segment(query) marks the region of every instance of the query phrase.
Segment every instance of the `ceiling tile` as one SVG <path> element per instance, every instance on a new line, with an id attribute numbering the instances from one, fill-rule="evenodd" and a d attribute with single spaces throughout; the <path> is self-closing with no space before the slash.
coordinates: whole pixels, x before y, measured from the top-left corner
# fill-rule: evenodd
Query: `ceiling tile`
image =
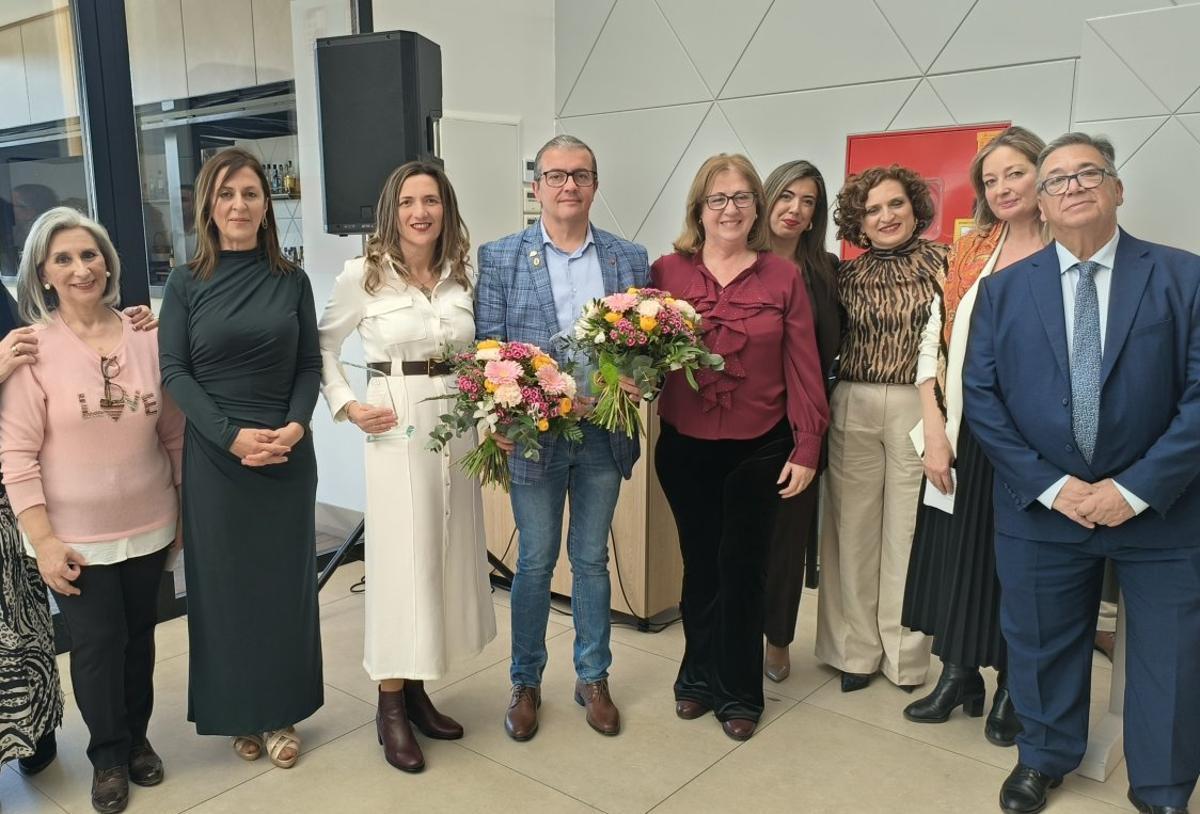
<path id="1" fill-rule="evenodd" d="M 636 241 L 646 246 L 651 260 L 672 251 L 671 245 L 682 229 L 687 194 L 696 172 L 706 159 L 718 153 L 746 153 L 746 147 L 739 139 L 718 105 L 713 105 L 658 196 L 649 214 L 636 233 Z"/>
<path id="2" fill-rule="evenodd" d="M 773 0 L 741 0 L 736 4 L 721 0 L 658 0 L 658 4 L 714 96 L 719 93 L 770 7 Z"/>
<path id="3" fill-rule="evenodd" d="M 598 36 L 616 1 L 612 0 L 590 0 L 586 3 L 575 0 L 556 0 L 554 12 L 555 70 L 556 111 L 561 111 Z"/>
<path id="4" fill-rule="evenodd" d="M 1200 234 L 1192 218 L 1180 217 L 1178 213 L 1194 211 L 1194 190 L 1200 187 L 1200 145 L 1177 118 L 1171 118 L 1123 168 L 1124 203 L 1119 211 L 1122 226 L 1138 237 L 1200 253 Z"/>
<path id="5" fill-rule="evenodd" d="M 1095 135 L 1103 135 L 1113 143 L 1116 153 L 1117 165 L 1119 170 L 1158 130 L 1169 117 L 1164 115 L 1159 116 L 1110 120 L 1078 121 L 1072 124 L 1072 129 Z"/>
<path id="6" fill-rule="evenodd" d="M 1169 110 L 1090 25 L 1084 25 L 1082 53 L 1078 68 L 1073 120 L 1088 120 L 1168 114 Z"/>
<path id="7" fill-rule="evenodd" d="M 711 100 L 712 96 L 655 4 L 644 0 L 618 0 L 597 42 L 563 108 L 562 115 L 567 116 L 601 113 Z"/>
<path id="8" fill-rule="evenodd" d="M 984 70 L 929 77 L 930 82 L 957 121 L 963 124 L 1010 120 L 1033 131 L 1047 141 L 1069 129 L 1072 88 L 1074 77 L 1074 59 L 1057 62 Z"/>
<path id="9" fill-rule="evenodd" d="M 563 118 L 558 121 L 561 128 L 589 144 L 597 156 L 601 190 L 612 213 L 624 233 L 635 234 L 654 201 L 712 104 L 712 102 L 618 113 Z M 653 137 L 638 138 L 636 150 L 630 146 L 635 134 Z"/>
<path id="10" fill-rule="evenodd" d="M 1139 14 L 1128 14 L 1089 21 L 1090 25 L 1171 110 L 1177 109 L 1200 86 L 1200 49 L 1196 46 L 1200 33 L 1200 4 L 1161 9 Z"/>
<path id="11" fill-rule="evenodd" d="M 892 130 L 901 130 L 944 126 L 957 124 L 950 112 L 939 98 L 927 80 L 922 80 L 887 129 Z"/>
<path id="12" fill-rule="evenodd" d="M 1000 0 L 979 0 L 932 67 L 931 72 L 941 73 L 1076 57 L 1081 53 L 1081 30 L 1086 19 L 1113 14 L 1150 9 L 1163 5 L 1164 0 Z"/>
<path id="13" fill-rule="evenodd" d="M 917 7 L 909 0 L 876 0 L 876 4 L 886 17 L 901 40 L 923 71 L 928 69 L 975 4 L 975 0 L 925 0 Z"/>
<path id="14" fill-rule="evenodd" d="M 872 0 L 842 0 L 836 3 L 777 3 L 773 5 L 720 95 L 722 99 L 753 95 L 838 86 L 916 76 L 921 71 Z M 869 50 L 851 45 L 847 38 L 852 35 L 852 42 L 871 44 Z"/>

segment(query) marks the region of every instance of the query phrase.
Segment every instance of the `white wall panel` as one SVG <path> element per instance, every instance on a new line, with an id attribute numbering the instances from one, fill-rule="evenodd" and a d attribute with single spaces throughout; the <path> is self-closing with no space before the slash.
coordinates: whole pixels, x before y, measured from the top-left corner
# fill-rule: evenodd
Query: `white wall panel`
<path id="1" fill-rule="evenodd" d="M 125 0 L 127 34 L 134 104 L 139 104 L 188 97 L 182 13 L 178 0 L 163 2 L 159 0 Z"/>
<path id="2" fill-rule="evenodd" d="M 922 80 L 908 100 L 887 129 L 892 130 L 902 130 L 953 125 L 957 122 L 927 80 Z"/>
<path id="3" fill-rule="evenodd" d="M 724 0 L 657 0 L 658 4 L 714 96 L 719 93 L 772 3 L 772 0 L 740 0 L 736 4 Z M 807 66 L 808 58 L 805 49 L 797 47 L 792 56 L 797 69 Z"/>
<path id="4" fill-rule="evenodd" d="M 290 24 L 290 0 L 252 0 L 253 33 L 254 37 L 256 83 L 263 84 L 292 79 L 294 74 Z"/>
<path id="5" fill-rule="evenodd" d="M 1164 6 L 1166 0 L 1019 0 L 979 0 L 953 38 L 933 65 L 933 71 L 940 73 L 1080 56 L 1081 28 L 1085 19 Z"/>
<path id="6" fill-rule="evenodd" d="M 875 0 L 878 6 L 923 71 L 928 69 L 975 4 L 975 0 L 923 0 L 918 4 L 910 0 Z"/>
<path id="7" fill-rule="evenodd" d="M 1074 60 L 930 77 L 930 81 L 957 121 L 967 123 L 1007 120 L 1027 127 L 1048 141 L 1069 128 L 1074 68 Z"/>
<path id="8" fill-rule="evenodd" d="M 1180 113 L 1193 113 L 1200 112 L 1200 89 L 1198 89 L 1187 102 L 1182 105 L 1179 110 Z"/>
<path id="9" fill-rule="evenodd" d="M 1079 67 L 1073 118 L 1077 120 L 1105 119 L 1119 117 L 1165 114 L 1171 112 L 1146 84 L 1131 70 L 1129 66 L 1090 25 L 1084 25 L 1082 55 Z"/>
<path id="10" fill-rule="evenodd" d="M 1072 130 L 1082 131 L 1090 134 L 1106 136 L 1114 145 L 1118 170 L 1146 144 L 1147 140 L 1159 130 L 1169 117 L 1165 116 L 1089 121 L 1077 121 L 1072 124 Z"/>
<path id="11" fill-rule="evenodd" d="M 1119 212 L 1120 223 L 1130 232 L 1141 238 L 1186 249 L 1193 252 L 1200 252 L 1200 234 L 1195 227 L 1195 190 L 1200 188 L 1200 145 L 1178 119 L 1171 119 L 1121 170 L 1126 194 L 1124 203 Z"/>
<path id="12" fill-rule="evenodd" d="M 35 123 L 80 115 L 78 96 L 75 44 L 67 11 L 62 10 L 23 24 L 20 28 L 25 60 L 30 122 Z"/>
<path id="13" fill-rule="evenodd" d="M 594 200 L 589 215 L 590 222 L 596 227 L 627 239 L 629 239 L 629 233 L 625 232 L 615 218 L 604 197 L 604 191 L 600 190 Z"/>
<path id="14" fill-rule="evenodd" d="M 1090 20 L 1089 24 L 1173 112 L 1200 86 L 1200 4 L 1159 10 L 1152 14 L 1134 14 Z"/>
<path id="15" fill-rule="evenodd" d="M 563 116 L 591 114 L 711 100 L 712 96 L 656 5 L 648 0 L 618 0 L 562 111 Z"/>
<path id="16" fill-rule="evenodd" d="M 555 0 L 554 32 L 556 89 L 555 111 L 560 113 L 598 36 L 614 5 L 617 0 L 591 0 L 587 3 L 576 0 Z"/>
<path id="17" fill-rule="evenodd" d="M 1177 116 L 1178 121 L 1182 123 L 1191 133 L 1200 144 L 1200 113 L 1186 114 Z"/>
<path id="18" fill-rule="evenodd" d="M 681 231 L 685 212 L 687 193 L 697 171 L 706 159 L 718 153 L 747 153 L 746 147 L 736 134 L 718 105 L 713 105 L 689 146 L 682 156 L 642 226 L 634 239 L 647 247 L 651 261 L 662 255 L 672 251 L 671 244 Z"/>
<path id="19" fill-rule="evenodd" d="M 255 85 L 253 21 L 250 3 L 243 0 L 182 0 L 183 25 L 188 87 L 190 95 L 199 95 L 238 88 L 249 87 Z"/>
<path id="20" fill-rule="evenodd" d="M 748 95 L 837 86 L 920 75 L 918 67 L 872 0 L 841 0 L 836 3 L 777 3 L 773 5 L 721 94 L 722 99 Z"/>
<path id="21" fill-rule="evenodd" d="M 29 99 L 27 89 L 25 60 L 20 26 L 13 26 L 0 31 L 0 74 L 5 78 L 0 84 L 0 129 L 30 124 Z"/>
<path id="22" fill-rule="evenodd" d="M 559 126 L 566 132 L 579 137 L 589 144 L 597 156 L 601 190 L 623 233 L 636 233 L 662 187 L 713 103 L 705 102 L 691 105 L 560 119 Z M 628 150 L 631 134 L 639 134 L 637 150 Z"/>

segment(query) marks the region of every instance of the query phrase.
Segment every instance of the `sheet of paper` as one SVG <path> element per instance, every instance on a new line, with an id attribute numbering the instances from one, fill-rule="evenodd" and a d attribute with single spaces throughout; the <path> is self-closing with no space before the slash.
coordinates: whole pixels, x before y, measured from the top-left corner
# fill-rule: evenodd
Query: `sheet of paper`
<path id="1" fill-rule="evenodd" d="M 954 506 L 954 494 L 946 495 L 942 493 L 931 483 L 926 480 L 923 500 L 924 504 L 949 514 L 953 514 Z M 950 472 L 952 481 L 955 486 L 955 491 L 957 491 L 957 473 L 956 468 L 951 468 Z"/>

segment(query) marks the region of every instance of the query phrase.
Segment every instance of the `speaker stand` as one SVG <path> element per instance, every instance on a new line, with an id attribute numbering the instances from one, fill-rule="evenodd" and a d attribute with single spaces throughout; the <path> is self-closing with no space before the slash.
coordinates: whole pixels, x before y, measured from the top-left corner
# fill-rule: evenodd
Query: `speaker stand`
<path id="1" fill-rule="evenodd" d="M 331 578 L 334 572 L 346 559 L 350 552 L 355 546 L 364 542 L 365 518 L 356 526 L 326 564 L 319 576 L 317 585 L 318 593 Z"/>

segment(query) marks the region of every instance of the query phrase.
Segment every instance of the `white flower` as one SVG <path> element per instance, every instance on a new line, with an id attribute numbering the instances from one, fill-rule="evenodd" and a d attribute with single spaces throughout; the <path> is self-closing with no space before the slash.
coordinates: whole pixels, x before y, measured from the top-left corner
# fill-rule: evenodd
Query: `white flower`
<path id="1" fill-rule="evenodd" d="M 492 361 L 500 359 L 500 348 L 487 348 L 485 349 L 477 350 L 475 354 L 475 359 L 479 361 Z"/>
<path id="2" fill-rule="evenodd" d="M 493 397 L 496 403 L 502 406 L 511 407 L 515 406 L 521 403 L 522 397 L 519 385 L 515 383 L 503 384 L 493 393 Z"/>
<path id="3" fill-rule="evenodd" d="M 604 343 L 607 339 L 606 335 L 604 331 L 599 331 L 593 339 L 594 343 L 598 345 Z"/>
<path id="4" fill-rule="evenodd" d="M 585 306 L 582 313 L 583 319 L 590 319 L 596 317 L 600 312 L 599 302 L 593 299 L 588 302 Z"/>
<path id="5" fill-rule="evenodd" d="M 575 337 L 580 340 L 586 339 L 589 335 L 589 327 L 585 322 L 587 316 L 585 314 L 583 319 L 577 321 L 574 329 Z"/>
<path id="6" fill-rule="evenodd" d="M 568 375 L 563 377 L 564 389 L 564 395 L 569 398 L 574 399 L 576 394 L 577 386 L 573 377 Z"/>
<path id="7" fill-rule="evenodd" d="M 691 320 L 695 320 L 697 315 L 695 310 L 691 304 L 683 300 L 676 300 L 674 304 L 675 308 L 686 318 Z"/>
<path id="8" fill-rule="evenodd" d="M 647 299 L 638 304 L 636 310 L 640 316 L 655 318 L 663 307 L 659 301 L 652 299 Z"/>

